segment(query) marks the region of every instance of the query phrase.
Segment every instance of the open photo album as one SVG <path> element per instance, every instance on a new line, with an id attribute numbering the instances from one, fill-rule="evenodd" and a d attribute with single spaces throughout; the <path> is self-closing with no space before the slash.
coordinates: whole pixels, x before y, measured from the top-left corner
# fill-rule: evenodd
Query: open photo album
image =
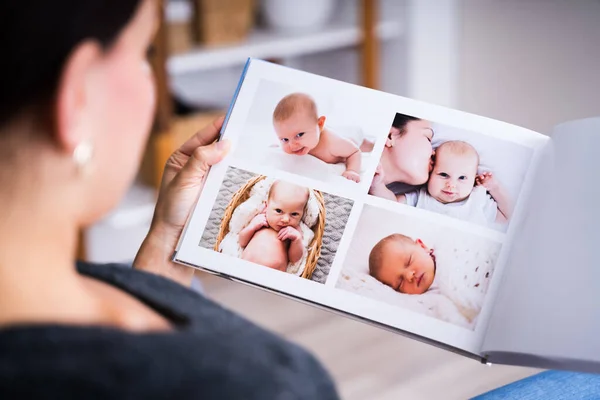
<path id="1" fill-rule="evenodd" d="M 220 135 L 232 141 L 229 155 L 209 172 L 203 190 L 183 232 L 173 259 L 178 262 L 354 318 L 486 362 L 575 370 L 600 371 L 600 265 L 591 252 L 600 240 L 600 212 L 597 206 L 600 195 L 600 117 L 560 124 L 550 136 L 495 120 L 405 98 L 250 58 L 243 72 Z"/>

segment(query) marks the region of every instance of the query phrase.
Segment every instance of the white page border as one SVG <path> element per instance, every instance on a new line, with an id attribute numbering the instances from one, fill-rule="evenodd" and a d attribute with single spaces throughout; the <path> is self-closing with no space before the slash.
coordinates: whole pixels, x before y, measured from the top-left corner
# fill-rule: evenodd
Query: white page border
<path id="1" fill-rule="evenodd" d="M 223 136 L 232 142 L 232 151 L 220 164 L 213 167 L 207 177 L 204 189 L 190 219 L 175 259 L 186 264 L 204 268 L 304 300 L 315 303 L 449 345 L 473 354 L 478 354 L 493 300 L 499 284 L 507 253 L 504 244 L 495 269 L 495 279 L 491 284 L 475 332 L 445 322 L 356 295 L 334 287 L 340 272 L 346 248 L 349 244 L 363 205 L 370 204 L 397 212 L 399 205 L 366 195 L 369 182 L 363 182 L 354 189 L 330 188 L 323 182 L 278 171 L 268 171 L 252 163 L 236 161 L 231 155 L 235 153 L 236 137 L 228 132 L 241 132 L 255 92 L 261 79 L 267 79 L 288 84 L 297 84 L 301 82 L 306 91 L 328 85 L 341 96 L 353 96 L 365 104 L 366 113 L 381 117 L 381 130 L 389 130 L 389 117 L 399 112 L 486 135 L 525 146 L 534 149 L 534 160 L 549 138 L 526 129 L 490 119 L 381 92 L 256 60 L 250 63 Z M 322 191 L 354 200 L 354 206 L 325 285 L 272 270 L 200 247 L 200 240 L 227 169 L 230 165 L 250 171 L 284 179 L 292 177 L 296 182 Z M 477 234 L 505 243 L 505 235 L 438 215 L 432 216 L 419 210 L 406 208 L 403 212 Z M 384 141 L 378 138 L 373 153 L 380 154 L 383 149 Z M 518 207 L 523 203 L 521 194 L 514 215 L 524 212 Z M 510 225 L 507 235 L 518 226 L 513 221 Z M 532 179 L 530 167 L 524 186 Z M 371 164 L 369 174 L 373 173 L 376 166 Z"/>

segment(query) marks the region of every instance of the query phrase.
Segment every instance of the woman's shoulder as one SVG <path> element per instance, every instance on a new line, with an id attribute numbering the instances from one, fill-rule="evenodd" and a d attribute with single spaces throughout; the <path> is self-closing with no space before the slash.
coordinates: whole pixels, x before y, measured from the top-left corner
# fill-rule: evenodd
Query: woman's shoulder
<path id="1" fill-rule="evenodd" d="M 335 389 L 327 374 L 313 357 L 292 345 L 286 345 L 281 341 L 255 337 L 242 332 L 232 335 L 227 328 L 213 329 L 213 333 L 195 334 L 191 332 L 136 334 L 105 328 L 84 328 L 53 326 L 8 328 L 0 333 L 0 392 L 3 398 L 43 398 L 57 389 L 66 398 L 243 398 L 254 399 L 279 398 L 286 392 L 293 398 L 336 398 Z M 213 326 L 215 321 L 205 321 Z M 218 330 L 223 335 L 215 335 Z"/>
<path id="2" fill-rule="evenodd" d="M 17 396 L 38 397 L 58 388 L 68 397 L 103 398 L 117 397 L 212 398 L 337 398 L 335 387 L 327 372 L 313 356 L 305 350 L 225 309 L 201 295 L 162 278 L 126 267 L 78 265 L 82 273 L 103 279 L 139 297 L 170 317 L 180 318 L 181 327 L 173 332 L 136 333 L 105 327 L 85 327 L 50 325 L 12 327 L 0 330 L 0 393 Z M 153 296 L 148 294 L 148 287 L 161 292 Z"/>

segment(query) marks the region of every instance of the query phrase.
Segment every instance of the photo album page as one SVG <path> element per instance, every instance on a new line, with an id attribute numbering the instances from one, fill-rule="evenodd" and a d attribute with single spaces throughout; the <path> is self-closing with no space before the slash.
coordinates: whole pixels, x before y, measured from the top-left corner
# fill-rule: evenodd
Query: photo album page
<path id="1" fill-rule="evenodd" d="M 253 59 L 245 67 L 221 134 L 232 142 L 229 155 L 211 170 L 175 254 L 174 260 L 356 318 L 453 350 L 478 357 L 495 294 L 509 250 L 510 237 L 523 213 L 520 207 L 527 192 L 538 155 L 549 140 L 546 136 L 498 121 L 429 104 Z"/>

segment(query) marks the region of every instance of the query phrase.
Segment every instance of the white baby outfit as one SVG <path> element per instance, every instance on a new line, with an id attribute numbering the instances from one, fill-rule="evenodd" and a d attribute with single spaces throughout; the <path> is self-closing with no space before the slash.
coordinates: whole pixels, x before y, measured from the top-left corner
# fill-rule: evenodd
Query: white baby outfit
<path id="1" fill-rule="evenodd" d="M 469 321 L 473 321 L 479 314 L 488 291 L 499 252 L 501 246 L 497 243 L 488 241 L 478 238 L 468 239 L 456 237 L 449 240 L 441 241 L 435 250 L 437 264 L 436 273 L 431 289 L 434 290 L 439 289 L 440 293 L 448 297 L 457 307 L 461 314 L 465 316 Z"/>
<path id="2" fill-rule="evenodd" d="M 465 221 L 491 227 L 495 224 L 497 213 L 497 204 L 493 198 L 488 194 L 486 189 L 482 186 L 476 186 L 467 199 L 459 202 L 443 204 L 428 194 L 426 188 L 406 193 L 406 204 L 418 208 L 427 210 L 459 219 Z"/>

